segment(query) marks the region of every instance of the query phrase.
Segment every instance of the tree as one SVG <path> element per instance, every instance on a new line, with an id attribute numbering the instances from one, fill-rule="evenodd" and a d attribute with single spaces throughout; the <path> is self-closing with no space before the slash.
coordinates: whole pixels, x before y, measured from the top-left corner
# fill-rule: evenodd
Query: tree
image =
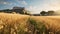
<path id="1" fill-rule="evenodd" d="M 17 13 L 24 14 L 25 7 L 13 7 L 13 9 L 12 10 Z"/>
<path id="2" fill-rule="evenodd" d="M 40 13 L 43 17 L 44 15 L 45 17 L 46 13 L 45 11 L 41 11 Z"/>
<path id="3" fill-rule="evenodd" d="M 46 13 L 49 15 L 53 15 L 54 13 L 55 12 L 51 10 Z"/>
<path id="4" fill-rule="evenodd" d="M 25 15 L 30 15 L 32 13 L 30 11 L 26 10 L 24 12 Z"/>

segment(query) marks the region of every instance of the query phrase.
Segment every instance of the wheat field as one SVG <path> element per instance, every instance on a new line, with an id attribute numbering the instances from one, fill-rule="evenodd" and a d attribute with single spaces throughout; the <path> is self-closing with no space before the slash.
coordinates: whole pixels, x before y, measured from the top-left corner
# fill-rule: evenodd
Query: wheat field
<path id="1" fill-rule="evenodd" d="M 48 30 L 49 28 L 51 32 L 58 32 L 59 31 L 60 33 L 59 29 L 60 31 L 60 16 L 39 16 L 41 17 L 37 16 L 39 17 L 31 17 L 34 19 L 39 22 L 39 21 L 43 23 L 44 23 Z"/>
<path id="2" fill-rule="evenodd" d="M 0 34 L 37 34 L 36 32 L 38 31 L 34 30 L 34 25 L 31 25 L 29 21 L 29 18 L 35 20 L 37 24 L 38 22 L 39 26 L 38 29 L 40 26 L 39 22 L 41 22 L 45 25 L 47 30 L 45 31 L 48 31 L 49 34 L 56 34 L 60 34 L 60 16 L 31 16 L 18 14 L 12 14 L 4 13 L 0 13 Z M 33 22 L 32 21 L 32 23 L 33 23 Z M 34 32 L 35 33 L 33 33 L 33 32 Z M 49 32 L 50 32 L 51 33 L 49 33 Z M 44 33 L 43 32 L 43 34 L 44 34 Z M 47 34 L 47 33 L 46 32 L 46 34 Z"/>

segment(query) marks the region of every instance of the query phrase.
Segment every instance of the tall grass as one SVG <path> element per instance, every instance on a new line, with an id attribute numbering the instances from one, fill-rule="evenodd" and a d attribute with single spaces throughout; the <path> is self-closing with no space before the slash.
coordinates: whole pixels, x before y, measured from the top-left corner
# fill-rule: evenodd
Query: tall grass
<path id="1" fill-rule="evenodd" d="M 51 33 L 56 34 L 60 34 L 60 22 L 57 18 L 56 20 L 51 18 L 50 19 L 45 17 L 45 18 L 41 16 L 42 17 L 37 18 L 39 17 L 33 17 L 25 15 L 15 14 L 10 14 L 4 13 L 0 13 L 0 34 L 53 34 Z M 58 20 L 58 21 L 57 22 L 57 20 Z M 43 21 L 44 21 L 44 22 L 43 23 Z"/>
<path id="2" fill-rule="evenodd" d="M 25 34 L 26 24 L 26 22 L 29 17 L 30 16 L 25 15 L 15 14 L 10 14 L 4 13 L 0 13 L 0 34 Z"/>
<path id="3" fill-rule="evenodd" d="M 30 18 L 29 20 L 29 24 L 32 24 L 28 26 L 32 26 L 30 28 L 30 30 L 33 29 L 32 33 L 33 32 L 32 34 L 44 34 L 42 33 L 46 34 L 45 30 L 46 30 L 45 24 L 41 22 L 37 22 L 36 20 Z M 31 28 L 32 27 L 34 28 Z"/>

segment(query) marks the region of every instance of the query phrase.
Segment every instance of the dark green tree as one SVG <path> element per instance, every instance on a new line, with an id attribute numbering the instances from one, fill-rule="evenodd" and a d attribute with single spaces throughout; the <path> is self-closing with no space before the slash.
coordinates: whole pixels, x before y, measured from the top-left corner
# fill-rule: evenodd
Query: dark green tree
<path id="1" fill-rule="evenodd" d="M 40 13 L 43 17 L 44 15 L 45 17 L 46 13 L 45 11 L 41 11 Z"/>
<path id="2" fill-rule="evenodd" d="M 49 15 L 53 15 L 55 13 L 53 12 L 55 11 L 51 10 L 46 13 Z"/>

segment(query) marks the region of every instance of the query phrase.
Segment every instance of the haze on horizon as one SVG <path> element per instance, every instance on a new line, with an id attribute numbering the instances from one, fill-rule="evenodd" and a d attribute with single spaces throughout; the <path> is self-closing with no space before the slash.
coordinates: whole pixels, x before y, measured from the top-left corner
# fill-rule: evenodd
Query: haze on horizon
<path id="1" fill-rule="evenodd" d="M 48 10 L 52 10 L 57 11 L 55 10 L 60 10 L 60 0 L 0 0 L 0 10 L 5 9 L 11 9 L 15 6 L 21 7 L 25 7 L 25 8 L 33 13 L 38 13 L 43 10 L 48 11 Z"/>

